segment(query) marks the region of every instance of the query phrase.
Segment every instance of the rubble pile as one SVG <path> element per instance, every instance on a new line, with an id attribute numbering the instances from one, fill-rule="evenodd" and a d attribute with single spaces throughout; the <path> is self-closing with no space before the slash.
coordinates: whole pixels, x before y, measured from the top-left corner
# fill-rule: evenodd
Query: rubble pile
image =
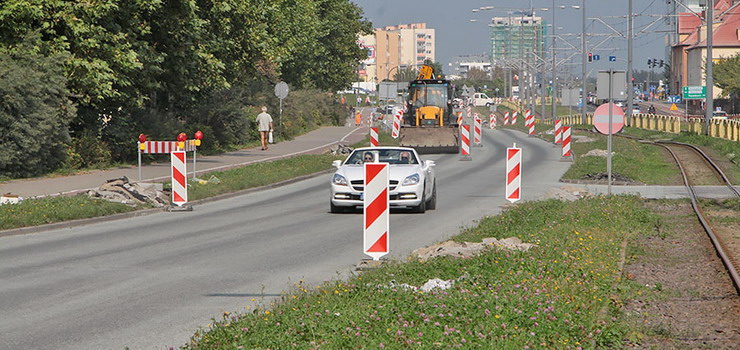
<path id="1" fill-rule="evenodd" d="M 510 237 L 505 239 L 499 240 L 495 238 L 486 238 L 479 242 L 465 242 L 459 243 L 451 240 L 427 247 L 417 249 L 411 253 L 419 258 L 419 260 L 423 262 L 431 258 L 443 256 L 449 256 L 459 258 L 469 258 L 477 255 L 486 250 L 495 248 L 500 249 L 514 251 L 527 251 L 531 248 L 536 246 L 536 244 L 524 243 L 517 237 Z"/>
<path id="2" fill-rule="evenodd" d="M 353 150 L 352 148 L 346 145 L 339 143 L 330 148 L 329 152 L 334 155 L 349 155 Z"/>
<path id="3" fill-rule="evenodd" d="M 92 198 L 97 198 L 133 206 L 141 205 L 147 203 L 157 207 L 161 207 L 169 205 L 169 196 L 162 191 L 162 184 L 144 183 L 131 183 L 128 178 L 124 177 L 109 180 L 98 188 L 88 191 L 88 196 Z"/>
<path id="4" fill-rule="evenodd" d="M 585 157 L 591 156 L 600 157 L 607 157 L 608 153 L 608 151 L 607 150 L 597 149 L 593 149 L 582 156 Z M 612 152 L 612 156 L 614 156 L 616 153 L 617 152 Z"/>

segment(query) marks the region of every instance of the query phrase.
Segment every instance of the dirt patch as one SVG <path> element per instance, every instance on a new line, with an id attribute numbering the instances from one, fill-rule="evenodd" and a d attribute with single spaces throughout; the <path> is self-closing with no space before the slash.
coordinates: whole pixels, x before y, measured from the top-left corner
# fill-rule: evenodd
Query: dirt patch
<path id="1" fill-rule="evenodd" d="M 722 204 L 731 202 L 729 201 L 712 201 L 706 205 L 702 205 L 703 212 L 709 221 L 713 230 L 722 242 L 723 248 L 732 261 L 736 269 L 740 264 L 740 210 L 730 207 L 726 207 Z"/>
<path id="2" fill-rule="evenodd" d="M 706 161 L 706 160 L 694 151 L 687 147 L 677 146 L 669 146 L 674 152 L 680 161 L 686 173 L 689 180 L 692 185 L 722 185 L 721 179 L 719 177 Z"/>
<path id="3" fill-rule="evenodd" d="M 687 202 L 683 201 L 655 201 L 647 204 L 665 219 L 657 234 L 639 237 L 631 242 L 631 250 L 635 252 L 625 270 L 627 278 L 651 289 L 651 293 L 637 293 L 634 299 L 628 300 L 625 309 L 629 318 L 634 319 L 641 325 L 642 333 L 631 345 L 637 348 L 678 349 L 736 349 L 740 341 L 740 300 L 724 268 Z"/>
<path id="4" fill-rule="evenodd" d="M 584 180 L 591 180 L 597 182 L 602 180 L 605 184 L 608 180 L 608 173 L 597 173 L 595 174 L 588 174 L 584 175 Z M 637 184 L 637 182 L 625 176 L 618 173 L 612 173 L 612 182 L 620 182 Z"/>

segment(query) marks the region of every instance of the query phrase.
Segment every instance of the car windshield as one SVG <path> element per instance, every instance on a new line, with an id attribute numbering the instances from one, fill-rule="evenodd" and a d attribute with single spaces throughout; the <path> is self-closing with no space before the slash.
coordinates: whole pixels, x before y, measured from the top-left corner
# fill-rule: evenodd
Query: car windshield
<path id="1" fill-rule="evenodd" d="M 370 150 L 364 149 L 366 150 L 355 150 L 347 159 L 344 164 L 362 164 L 366 162 L 372 162 L 377 155 L 379 160 L 379 161 L 391 164 L 420 164 L 412 151 L 401 149 L 386 149 Z"/>

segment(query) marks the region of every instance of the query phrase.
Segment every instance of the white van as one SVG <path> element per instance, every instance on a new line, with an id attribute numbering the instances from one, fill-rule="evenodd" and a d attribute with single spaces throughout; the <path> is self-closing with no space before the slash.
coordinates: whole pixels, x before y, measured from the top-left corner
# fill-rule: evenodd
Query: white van
<path id="1" fill-rule="evenodd" d="M 484 106 L 488 107 L 494 104 L 494 101 L 484 93 L 474 93 L 472 99 L 474 107 L 475 106 Z"/>

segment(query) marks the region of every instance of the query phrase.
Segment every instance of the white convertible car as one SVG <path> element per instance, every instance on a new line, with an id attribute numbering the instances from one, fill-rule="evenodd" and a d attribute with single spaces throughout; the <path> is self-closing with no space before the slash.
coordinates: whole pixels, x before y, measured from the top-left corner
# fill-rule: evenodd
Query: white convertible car
<path id="1" fill-rule="evenodd" d="M 337 160 L 333 164 L 337 169 L 331 180 L 331 192 L 330 207 L 332 213 L 337 213 L 363 206 L 364 169 L 363 163 L 375 161 L 389 163 L 389 205 L 393 208 L 409 208 L 418 213 L 424 213 L 427 209 L 432 210 L 436 208 L 436 185 L 434 168 L 435 162 L 430 160 L 422 161 L 414 149 L 402 147 L 370 147 L 355 149 L 344 162 Z"/>

